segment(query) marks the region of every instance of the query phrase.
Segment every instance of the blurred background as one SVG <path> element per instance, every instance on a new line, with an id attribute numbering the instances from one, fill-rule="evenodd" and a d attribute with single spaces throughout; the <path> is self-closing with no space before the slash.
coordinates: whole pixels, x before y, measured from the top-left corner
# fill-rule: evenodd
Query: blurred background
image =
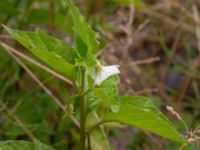
<path id="1" fill-rule="evenodd" d="M 130 2 L 130 0 L 74 0 L 73 2 L 78 6 L 81 12 L 86 18 L 95 31 L 99 33 L 98 38 L 101 43 L 102 53 L 98 56 L 109 64 L 119 64 L 121 72 L 121 82 L 119 86 L 120 90 L 120 95 L 142 95 L 151 97 L 155 105 L 174 123 L 176 128 L 185 135 L 186 130 L 179 121 L 167 111 L 166 106 L 171 106 L 179 113 L 189 129 L 193 130 L 199 125 L 200 121 L 200 16 L 200 0 L 134 0 Z M 59 150 L 76 149 L 79 141 L 79 132 L 75 125 L 69 119 L 63 119 L 63 113 L 48 94 L 48 92 L 43 90 L 37 82 L 35 82 L 34 77 L 38 78 L 42 84 L 46 86 L 56 98 L 65 103 L 72 97 L 73 91 L 72 86 L 65 83 L 27 61 L 17 56 L 34 74 L 33 77 L 29 74 L 22 64 L 17 63 L 6 50 L 0 47 L 0 140 L 28 140 L 33 136 Z M 65 0 L 0 0 L 0 23 L 16 29 L 32 31 L 39 27 L 49 34 L 72 44 L 73 31 L 72 28 L 73 23 L 68 11 Z M 109 130 L 109 141 L 113 150 L 176 150 L 180 145 L 173 142 L 138 129 L 125 126 L 118 126 L 121 128 Z M 0 41 L 5 42 L 16 50 L 30 58 L 36 59 L 6 33 L 2 26 L 0 28 Z M 103 144 L 96 142 L 97 150 L 104 149 Z M 196 150 L 200 149 L 196 146 L 192 145 L 186 149 Z"/>

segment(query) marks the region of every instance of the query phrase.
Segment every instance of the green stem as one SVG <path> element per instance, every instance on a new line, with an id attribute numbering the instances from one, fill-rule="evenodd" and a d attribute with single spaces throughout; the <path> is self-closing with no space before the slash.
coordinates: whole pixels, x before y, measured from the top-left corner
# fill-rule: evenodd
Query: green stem
<path id="1" fill-rule="evenodd" d="M 84 105 L 85 101 L 83 96 L 80 100 L 80 149 L 83 150 L 85 149 L 85 103 Z"/>
<path id="2" fill-rule="evenodd" d="M 87 137 L 88 141 L 87 139 L 88 142 L 88 150 L 93 150 L 91 148 L 91 144 L 90 135 L 88 132 Z"/>
<path id="3" fill-rule="evenodd" d="M 85 74 L 85 68 L 83 67 L 79 68 L 81 69 L 81 73 L 80 80 L 81 78 L 80 89 L 80 94 L 79 92 L 80 100 L 80 150 L 85 150 L 85 144 L 86 134 L 85 130 L 86 118 L 86 95 L 84 94 L 85 92 L 85 79 L 86 81 Z"/>

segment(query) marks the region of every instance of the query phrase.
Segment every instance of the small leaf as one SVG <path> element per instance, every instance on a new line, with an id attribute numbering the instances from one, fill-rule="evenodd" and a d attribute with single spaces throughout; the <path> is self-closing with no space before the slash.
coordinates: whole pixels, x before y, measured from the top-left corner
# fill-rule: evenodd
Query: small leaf
<path id="1" fill-rule="evenodd" d="M 88 100 L 87 104 L 88 102 L 87 107 L 87 111 L 88 113 L 94 110 L 97 105 L 98 105 L 100 101 L 98 97 L 94 96 L 90 96 L 89 95 Z"/>
<path id="2" fill-rule="evenodd" d="M 40 59 L 46 63 L 51 67 L 57 71 L 66 75 L 68 78 L 73 79 L 74 75 L 73 76 L 74 69 L 73 65 L 75 62 L 76 56 L 77 58 L 75 51 L 72 49 L 64 42 L 55 38 L 51 37 L 47 35 L 42 31 L 40 30 L 36 30 L 35 32 L 31 32 L 15 30 L 9 28 L 4 26 L 7 31 L 20 43 Z"/>
<path id="3" fill-rule="evenodd" d="M 114 76 L 109 77 L 107 80 L 103 81 L 101 85 L 100 86 L 95 88 L 94 91 L 96 96 L 100 98 L 104 103 L 110 107 L 113 112 L 117 112 L 119 110 L 120 106 L 119 99 L 117 95 L 118 91 L 117 85 L 119 82 L 119 77 L 116 75 L 112 75 Z"/>
<path id="4" fill-rule="evenodd" d="M 25 141 L 1 141 L 0 144 L 0 150 L 54 150 L 54 149 L 38 141 L 35 141 L 35 143 L 33 143 Z"/>
<path id="5" fill-rule="evenodd" d="M 97 40 L 96 39 L 97 34 L 91 28 L 84 18 L 79 12 L 75 5 L 70 1 L 72 0 L 67 0 L 67 3 L 69 7 L 72 18 L 74 23 L 74 27 L 75 33 L 77 37 L 80 37 L 87 47 L 88 53 L 91 54 L 96 54 L 96 53 L 99 49 L 99 44 Z M 80 46 L 79 46 L 80 47 L 76 47 L 78 52 L 83 53 L 81 52 L 82 50 Z M 78 45 L 79 44 L 77 40 L 75 41 L 77 42 L 76 45 Z"/>
<path id="6" fill-rule="evenodd" d="M 87 55 L 87 47 L 80 36 L 77 34 L 76 35 L 75 39 L 74 48 L 79 52 L 77 53 L 81 56 L 79 57 L 86 57 Z"/>
<path id="7" fill-rule="evenodd" d="M 146 97 L 135 96 L 135 97 L 128 96 L 120 97 L 121 101 L 121 105 L 120 110 L 116 113 L 110 112 L 105 115 L 103 119 L 103 122 L 118 122 L 122 123 L 142 129 L 149 131 L 156 134 L 167 138 L 178 142 L 184 142 L 183 138 L 181 138 L 181 136 L 176 130 L 173 126 L 168 120 L 152 103 L 150 99 Z"/>

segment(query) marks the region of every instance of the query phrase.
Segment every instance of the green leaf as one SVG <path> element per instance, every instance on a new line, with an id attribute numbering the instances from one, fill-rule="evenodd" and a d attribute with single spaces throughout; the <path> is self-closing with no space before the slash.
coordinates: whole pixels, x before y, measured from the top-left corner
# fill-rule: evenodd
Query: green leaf
<path id="1" fill-rule="evenodd" d="M 94 110 L 95 108 L 99 103 L 99 98 L 95 96 L 90 96 L 89 95 L 88 100 L 87 104 L 88 102 L 87 107 L 87 111 L 88 113 Z"/>
<path id="2" fill-rule="evenodd" d="M 87 47 L 88 53 L 89 54 L 96 54 L 96 53 L 99 49 L 99 44 L 97 40 L 96 39 L 97 34 L 91 28 L 84 18 L 79 12 L 75 5 L 70 1 L 72 0 L 67 0 L 67 3 L 69 7 L 70 11 L 70 13 L 72 17 L 74 23 L 74 27 L 75 33 L 77 36 L 78 37 L 80 37 Z M 81 47 L 76 47 L 78 48 L 77 51 L 81 53 L 82 53 L 82 51 Z M 77 44 L 76 42 L 77 45 L 80 43 L 76 40 Z"/>
<path id="3" fill-rule="evenodd" d="M 156 134 L 167 138 L 178 142 L 184 142 L 183 138 L 181 138 L 181 136 L 176 130 L 173 126 L 168 120 L 153 104 L 149 98 L 145 97 L 136 96 L 134 97 L 129 96 L 125 96 L 120 98 L 121 100 L 121 105 L 120 110 L 116 113 L 110 112 L 105 115 L 103 119 L 103 122 L 118 122 L 122 123 L 142 129 L 149 131 Z"/>
<path id="4" fill-rule="evenodd" d="M 36 30 L 35 32 L 31 32 L 15 30 L 9 28 L 4 26 L 7 31 L 20 43 L 40 59 L 46 63 L 51 67 L 57 71 L 67 76 L 68 78 L 73 79 L 74 76 L 73 71 L 74 73 L 74 68 L 73 64 L 75 63 L 76 55 L 75 51 L 69 47 L 66 43 L 53 37 L 49 36 L 40 30 Z"/>
<path id="5" fill-rule="evenodd" d="M 90 137 L 91 135 L 91 149 L 94 150 L 110 150 L 109 144 L 107 140 L 106 139 L 106 135 L 100 130 L 95 130 L 91 133 Z"/>
<path id="6" fill-rule="evenodd" d="M 105 132 L 103 128 L 97 128 L 91 131 L 93 132 L 90 132 L 90 136 L 91 148 L 93 150 L 110 150 L 108 140 Z M 97 112 L 92 112 L 94 113 L 90 113 L 87 115 L 86 128 L 88 128 L 88 129 L 95 125 L 98 121 L 99 123 L 99 118 L 97 114 L 95 113 Z"/>
<path id="7" fill-rule="evenodd" d="M 117 112 L 119 110 L 120 106 L 120 104 L 119 99 L 117 95 L 118 93 L 118 89 L 117 84 L 119 83 L 119 79 L 118 75 L 114 75 L 110 77 L 107 80 L 103 81 L 101 85 L 100 86 L 95 88 L 94 91 L 96 96 L 100 98 L 103 102 L 109 106 L 113 112 Z"/>
<path id="8" fill-rule="evenodd" d="M 33 143 L 25 141 L 1 141 L 0 144 L 0 150 L 54 150 L 54 149 L 38 141 L 35 141 L 35 143 Z"/>
<path id="9" fill-rule="evenodd" d="M 87 47 L 81 37 L 77 34 L 76 35 L 75 40 L 74 47 L 77 51 L 80 56 L 82 57 L 86 57 L 87 55 Z"/>

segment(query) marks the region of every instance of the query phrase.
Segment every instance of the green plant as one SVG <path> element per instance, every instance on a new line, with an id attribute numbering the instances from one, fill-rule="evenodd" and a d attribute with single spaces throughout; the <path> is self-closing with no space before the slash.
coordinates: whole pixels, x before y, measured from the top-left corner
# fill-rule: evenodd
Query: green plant
<path id="1" fill-rule="evenodd" d="M 97 59 L 97 53 L 100 53 L 99 44 L 96 38 L 97 34 L 94 32 L 80 13 L 70 0 L 66 0 L 74 23 L 74 40 L 73 47 L 68 46 L 65 42 L 49 36 L 38 28 L 35 32 L 30 32 L 14 30 L 7 27 L 4 28 L 19 42 L 36 56 L 55 70 L 70 79 L 73 84 L 76 91 L 73 98 L 66 105 L 66 112 L 65 116 L 76 117 L 79 119 L 80 133 L 80 149 L 83 150 L 87 148 L 92 150 L 91 140 L 91 136 L 94 130 L 99 129 L 105 137 L 105 133 L 103 127 L 104 123 L 114 122 L 121 123 L 140 128 L 181 143 L 185 142 L 184 138 L 176 130 L 168 119 L 156 108 L 148 97 L 134 96 L 118 96 L 118 91 L 117 84 L 119 83 L 119 79 L 118 75 L 120 72 L 117 65 L 109 66 L 104 66 L 102 62 Z M 12 148 L 19 142 L 5 142 L 0 144 L 4 145 L 5 149 L 12 144 Z M 39 141 L 35 142 L 36 148 L 39 144 L 43 150 L 42 145 Z M 104 109 L 104 113 L 98 114 L 99 109 Z M 20 142 L 19 145 L 31 144 L 32 143 Z M 26 150 L 32 149 L 27 146 Z M 77 114 L 74 116 L 74 111 Z M 91 122 L 92 119 L 96 121 Z M 88 144 L 86 146 L 86 139 Z"/>

